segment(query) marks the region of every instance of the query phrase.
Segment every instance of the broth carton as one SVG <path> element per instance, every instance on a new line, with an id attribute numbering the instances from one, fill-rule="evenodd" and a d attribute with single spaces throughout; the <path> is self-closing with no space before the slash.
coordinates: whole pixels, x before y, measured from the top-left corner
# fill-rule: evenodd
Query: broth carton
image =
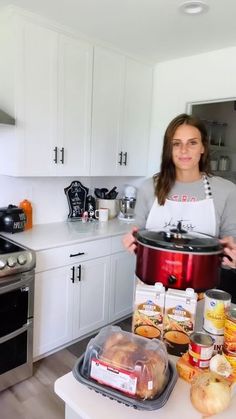
<path id="1" fill-rule="evenodd" d="M 185 290 L 168 289 L 166 293 L 163 326 L 163 339 L 166 345 L 168 353 L 175 355 L 180 356 L 188 350 L 188 346 L 190 341 L 189 336 L 193 331 L 195 323 L 195 319 L 197 303 L 197 295 L 192 288 L 188 288 Z"/>
<path id="2" fill-rule="evenodd" d="M 157 283 L 154 285 L 147 285 L 139 282 L 136 286 L 134 309 L 132 323 L 132 329 L 133 333 L 149 338 L 162 338 L 163 323 L 163 319 L 165 299 L 165 288 L 162 283 Z"/>

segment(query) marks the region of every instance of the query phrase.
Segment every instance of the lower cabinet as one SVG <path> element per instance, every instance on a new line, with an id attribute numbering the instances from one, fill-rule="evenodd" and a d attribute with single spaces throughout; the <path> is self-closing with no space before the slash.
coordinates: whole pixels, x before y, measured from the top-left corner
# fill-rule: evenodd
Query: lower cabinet
<path id="1" fill-rule="evenodd" d="M 121 251 L 121 235 L 114 238 L 110 238 L 57 248 L 39 252 L 37 260 L 35 283 L 34 335 L 34 359 L 41 357 L 83 336 L 88 335 L 104 326 L 130 314 L 133 308 L 134 280 L 134 257 L 125 251 Z M 63 264 L 67 266 L 55 267 Z"/>
<path id="2" fill-rule="evenodd" d="M 110 290 L 109 319 L 112 322 L 128 315 L 133 311 L 133 303 L 135 280 L 134 272 L 135 270 L 135 257 L 125 251 L 115 254 L 111 255 L 111 267 Z"/>
<path id="3" fill-rule="evenodd" d="M 110 258 L 107 256 L 100 258 L 84 262 L 80 264 L 71 265 L 39 273 L 36 274 L 35 283 L 34 337 L 34 359 L 77 338 L 103 326 L 108 323 L 109 291 L 108 282 L 109 278 Z"/>
<path id="4" fill-rule="evenodd" d="M 73 286 L 73 319 L 72 338 L 75 339 L 101 327 L 108 323 L 109 294 L 109 284 L 110 262 L 110 257 L 106 256 L 95 260 L 88 261 L 76 267 L 77 277 Z"/>

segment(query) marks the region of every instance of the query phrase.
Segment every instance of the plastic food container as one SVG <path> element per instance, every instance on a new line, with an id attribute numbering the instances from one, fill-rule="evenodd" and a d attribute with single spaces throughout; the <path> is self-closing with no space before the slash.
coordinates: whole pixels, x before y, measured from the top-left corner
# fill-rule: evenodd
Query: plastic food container
<path id="1" fill-rule="evenodd" d="M 150 340 L 124 331 L 119 327 L 115 326 L 107 326 L 101 330 L 95 338 L 91 339 L 83 356 L 77 360 L 73 370 L 74 377 L 82 383 L 108 397 L 138 409 L 153 410 L 158 409 L 164 405 L 168 399 L 177 379 L 177 374 L 175 368 L 172 363 L 168 362 L 167 352 L 164 343 L 157 339 Z"/>

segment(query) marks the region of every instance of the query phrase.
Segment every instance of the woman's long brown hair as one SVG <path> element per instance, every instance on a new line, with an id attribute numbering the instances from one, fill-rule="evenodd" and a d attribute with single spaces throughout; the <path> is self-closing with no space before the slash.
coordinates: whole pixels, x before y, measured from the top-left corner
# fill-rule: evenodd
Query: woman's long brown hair
<path id="1" fill-rule="evenodd" d="M 167 128 L 165 133 L 164 138 L 162 153 L 162 157 L 161 168 L 160 172 L 154 175 L 155 195 L 157 196 L 159 205 L 164 205 L 166 199 L 170 191 L 174 184 L 176 179 L 176 175 L 175 166 L 172 159 L 172 141 L 175 132 L 178 127 L 183 124 L 190 125 L 196 128 L 200 131 L 202 143 L 204 147 L 204 152 L 201 156 L 199 163 L 199 168 L 200 172 L 204 172 L 208 175 L 211 173 L 210 168 L 210 164 L 209 147 L 206 128 L 203 122 L 197 118 L 191 115 L 185 114 L 180 114 L 171 121 Z"/>

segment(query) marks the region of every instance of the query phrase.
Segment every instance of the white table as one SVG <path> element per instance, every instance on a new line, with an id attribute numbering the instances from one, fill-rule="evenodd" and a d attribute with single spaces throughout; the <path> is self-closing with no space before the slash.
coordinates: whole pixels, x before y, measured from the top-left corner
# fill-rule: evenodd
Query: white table
<path id="1" fill-rule="evenodd" d="M 137 410 L 133 409 L 101 395 L 81 384 L 74 378 L 72 373 L 69 373 L 55 381 L 55 393 L 66 403 L 66 419 L 145 419 L 171 419 L 175 418 L 188 419 L 199 419 L 203 416 L 195 410 L 191 403 L 189 395 L 190 393 L 190 384 L 179 378 L 166 404 L 161 409 L 150 411 Z M 220 414 L 213 417 L 217 419 L 231 419 L 235 418 L 236 406 L 236 396 L 234 396 L 231 401 L 229 408 Z"/>

